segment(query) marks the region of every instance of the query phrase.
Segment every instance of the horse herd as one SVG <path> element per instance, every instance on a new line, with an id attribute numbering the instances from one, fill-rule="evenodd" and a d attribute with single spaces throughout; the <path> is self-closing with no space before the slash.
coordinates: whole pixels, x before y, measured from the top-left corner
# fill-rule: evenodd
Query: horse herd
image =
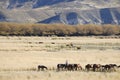
<path id="1" fill-rule="evenodd" d="M 98 72 L 102 72 L 115 71 L 120 68 L 120 64 L 119 66 L 115 64 L 107 64 L 103 65 L 99 64 L 89 64 L 85 65 L 84 69 L 80 64 L 57 64 L 56 68 L 57 66 L 56 70 L 59 71 L 91 71 Z M 42 65 L 38 65 L 38 71 L 39 71 L 42 70 L 40 71 L 48 70 L 48 68 L 46 66 Z"/>

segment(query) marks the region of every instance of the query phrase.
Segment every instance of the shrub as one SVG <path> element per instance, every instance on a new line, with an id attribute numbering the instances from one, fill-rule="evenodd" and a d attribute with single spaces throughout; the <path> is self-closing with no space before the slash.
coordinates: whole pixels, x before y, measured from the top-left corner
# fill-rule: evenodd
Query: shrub
<path id="1" fill-rule="evenodd" d="M 0 35 L 7 36 L 11 35 L 20 36 L 54 36 L 52 35 L 61 36 L 79 36 L 83 35 L 82 36 L 86 35 L 90 36 L 88 35 L 120 35 L 120 26 L 118 25 L 95 25 L 91 24 L 83 25 L 74 25 L 76 26 L 61 24 L 25 24 L 15 23 L 1 22 L 0 25 Z"/>

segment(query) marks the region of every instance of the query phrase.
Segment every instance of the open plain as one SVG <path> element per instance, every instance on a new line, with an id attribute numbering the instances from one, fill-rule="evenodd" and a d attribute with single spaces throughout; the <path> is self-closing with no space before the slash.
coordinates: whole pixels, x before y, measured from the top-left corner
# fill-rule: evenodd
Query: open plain
<path id="1" fill-rule="evenodd" d="M 100 64 L 115 64 L 120 65 L 120 38 L 104 37 L 97 37 L 93 36 L 89 37 L 42 37 L 34 36 L 29 37 L 13 36 L 0 36 L 0 80 L 120 80 L 120 69 L 118 69 L 114 72 L 95 72 L 89 71 L 91 72 L 81 71 L 56 71 L 57 65 L 57 64 L 62 63 L 64 64 L 67 59 L 69 64 L 70 63 L 75 63 L 79 64 L 84 68 L 86 64 L 95 64 L 93 63 Z M 48 70 L 42 71 L 37 71 L 37 66 L 40 64 L 44 65 L 48 67 Z"/>

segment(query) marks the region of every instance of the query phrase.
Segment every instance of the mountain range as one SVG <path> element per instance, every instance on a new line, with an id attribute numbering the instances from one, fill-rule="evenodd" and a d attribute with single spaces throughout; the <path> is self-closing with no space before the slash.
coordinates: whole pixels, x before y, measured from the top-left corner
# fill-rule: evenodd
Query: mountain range
<path id="1" fill-rule="evenodd" d="M 27 23 L 45 23 L 47 24 L 60 23 L 73 25 L 82 24 L 118 24 L 119 26 L 120 22 L 120 0 L 0 0 L 0 22 L 10 22 Z"/>

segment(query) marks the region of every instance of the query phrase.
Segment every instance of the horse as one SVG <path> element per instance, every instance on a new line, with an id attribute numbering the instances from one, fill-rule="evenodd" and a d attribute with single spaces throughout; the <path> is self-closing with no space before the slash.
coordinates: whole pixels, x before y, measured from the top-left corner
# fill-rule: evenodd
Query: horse
<path id="1" fill-rule="evenodd" d="M 73 64 L 68 64 L 66 67 L 67 70 L 69 71 L 76 70 L 77 69 L 77 65 Z"/>
<path id="2" fill-rule="evenodd" d="M 105 72 L 106 71 L 110 71 L 111 69 L 111 65 L 107 64 L 102 66 Z"/>
<path id="3" fill-rule="evenodd" d="M 72 71 L 82 70 L 82 68 L 80 64 L 69 64 L 65 67 L 67 67 L 67 70 Z"/>
<path id="4" fill-rule="evenodd" d="M 119 66 L 116 67 L 120 68 L 120 64 Z"/>
<path id="5" fill-rule="evenodd" d="M 81 70 L 82 70 L 82 68 L 80 64 L 57 64 L 57 69 L 58 71 L 63 70 L 69 71 L 73 71 L 76 70 L 74 71 Z"/>
<path id="6" fill-rule="evenodd" d="M 102 66 L 101 64 L 93 64 L 93 71 L 100 71 L 100 70 Z"/>
<path id="7" fill-rule="evenodd" d="M 57 64 L 57 69 L 58 71 L 63 70 L 64 70 L 68 67 L 67 66 L 66 64 Z"/>
<path id="8" fill-rule="evenodd" d="M 47 71 L 49 69 L 45 66 L 43 65 L 38 65 L 38 71 L 42 70 L 43 72 L 46 68 Z"/>
<path id="9" fill-rule="evenodd" d="M 93 68 L 93 64 L 88 64 L 85 66 L 85 70 L 89 71 Z"/>
<path id="10" fill-rule="evenodd" d="M 111 66 L 111 70 L 114 71 L 116 71 L 117 65 L 115 64 L 108 64 Z"/>
<path id="11" fill-rule="evenodd" d="M 83 70 L 82 66 L 79 64 L 77 64 L 77 70 Z"/>
<path id="12" fill-rule="evenodd" d="M 78 70 L 78 64 L 73 64 L 73 68 L 74 70 Z"/>

